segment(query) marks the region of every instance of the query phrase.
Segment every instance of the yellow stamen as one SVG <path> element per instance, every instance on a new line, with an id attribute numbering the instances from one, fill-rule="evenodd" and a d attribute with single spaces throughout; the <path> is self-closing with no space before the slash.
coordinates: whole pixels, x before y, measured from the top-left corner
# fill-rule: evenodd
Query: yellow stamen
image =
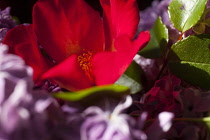
<path id="1" fill-rule="evenodd" d="M 80 55 L 79 55 L 77 59 L 78 59 L 79 64 L 82 69 L 82 71 L 83 69 L 85 73 L 91 81 L 93 81 L 92 72 L 92 62 L 91 64 L 92 56 L 93 55 L 90 51 L 86 51 L 88 52 L 83 53 Z"/>

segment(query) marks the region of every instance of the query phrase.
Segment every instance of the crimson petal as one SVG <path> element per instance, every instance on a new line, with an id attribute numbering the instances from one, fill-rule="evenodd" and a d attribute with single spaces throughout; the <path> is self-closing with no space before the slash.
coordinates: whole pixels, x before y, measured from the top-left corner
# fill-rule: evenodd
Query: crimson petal
<path id="1" fill-rule="evenodd" d="M 9 47 L 9 51 L 20 56 L 25 60 L 26 64 L 32 67 L 34 71 L 33 78 L 34 76 L 34 81 L 37 81 L 42 73 L 44 72 L 52 66 L 53 64 L 48 58 L 44 56 L 40 50 L 36 40 L 36 37 L 33 31 L 33 26 L 31 25 L 27 26 L 21 25 L 10 30 L 6 35 L 2 43 L 8 45 Z"/>
<path id="2" fill-rule="evenodd" d="M 93 58 L 93 71 L 95 76 L 96 84 L 97 85 L 104 85 L 114 83 L 125 71 L 132 61 L 139 49 L 143 49 L 143 48 L 147 43 L 149 41 L 150 37 L 148 32 L 141 32 L 137 40 L 133 41 L 127 36 L 123 36 L 119 38 L 116 40 L 114 45 L 116 46 L 117 50 L 116 52 L 103 52 L 96 54 Z"/>
<path id="3" fill-rule="evenodd" d="M 138 6 L 136 2 L 136 0 L 100 0 L 104 11 L 104 24 L 106 40 L 106 50 L 113 50 L 114 48 L 113 44 L 115 39 L 123 35 L 128 35 L 130 39 L 133 39 L 136 33 L 139 21 L 139 13 Z"/>
<path id="4" fill-rule="evenodd" d="M 33 22 L 35 26 L 35 30 L 39 42 L 43 47 L 50 57 L 58 63 L 64 60 L 70 55 L 75 53 L 77 54 L 84 50 L 93 51 L 103 51 L 103 39 L 104 41 L 103 32 L 103 26 L 102 21 L 98 12 L 94 11 L 89 5 L 82 0 L 39 0 L 35 5 L 33 11 Z"/>
<path id="5" fill-rule="evenodd" d="M 84 72 L 79 65 L 77 55 L 71 55 L 71 56 L 59 64 L 50 69 L 45 73 L 43 74 L 42 79 L 49 79 L 54 81 L 59 84 L 59 86 L 69 90 L 72 91 L 80 90 L 81 89 L 88 88 L 94 86 L 94 83 L 86 76 Z"/>

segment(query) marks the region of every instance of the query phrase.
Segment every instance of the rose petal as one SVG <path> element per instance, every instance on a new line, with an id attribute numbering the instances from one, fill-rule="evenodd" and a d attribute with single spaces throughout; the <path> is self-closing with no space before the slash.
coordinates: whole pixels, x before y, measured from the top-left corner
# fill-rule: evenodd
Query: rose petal
<path id="1" fill-rule="evenodd" d="M 50 57 L 56 61 L 56 62 L 60 62 L 66 58 L 70 55 L 74 53 L 79 53 L 85 49 L 92 51 L 99 51 L 103 50 L 103 34 L 102 21 L 98 12 L 94 11 L 91 7 L 81 0 L 39 0 L 35 5 L 33 11 L 33 21 L 38 40 Z"/>
<path id="2" fill-rule="evenodd" d="M 20 56 L 25 60 L 26 64 L 32 67 L 34 71 L 33 77 L 35 81 L 37 81 L 42 73 L 43 73 L 50 68 L 53 64 L 49 59 L 42 54 L 38 46 L 35 35 L 33 31 L 33 26 L 31 25 L 27 26 L 21 25 L 10 30 L 5 37 L 3 41 L 3 44 L 7 44 L 10 48 L 9 47 L 10 52 L 11 52 Z"/>
<path id="3" fill-rule="evenodd" d="M 42 79 L 51 79 L 58 83 L 60 87 L 66 88 L 67 89 L 71 91 L 75 91 L 81 89 L 88 88 L 94 86 L 93 82 L 87 77 L 82 69 L 81 69 L 77 60 L 77 55 L 72 55 L 72 56 L 68 58 L 59 64 L 50 69 L 45 73 L 43 74 Z"/>
<path id="4" fill-rule="evenodd" d="M 133 39 L 135 34 L 136 33 L 139 21 L 139 13 L 138 6 L 136 2 L 136 0 L 100 0 L 102 6 L 104 11 L 104 24 L 106 40 L 106 50 L 113 50 L 113 43 L 114 39 L 120 36 L 124 35 L 128 35 L 130 39 Z"/>
<path id="5" fill-rule="evenodd" d="M 132 61 L 139 49 L 142 49 L 149 40 L 149 33 L 147 32 L 142 32 L 139 36 L 138 40 L 135 42 L 131 42 L 131 40 L 126 36 L 121 37 L 116 40 L 115 43 L 117 50 L 116 52 L 103 52 L 96 54 L 93 58 L 93 62 L 92 60 L 93 66 L 93 71 L 95 76 L 96 84 L 97 85 L 102 85 L 114 83 L 125 71 Z M 140 37 L 141 39 L 141 40 L 139 39 Z"/>

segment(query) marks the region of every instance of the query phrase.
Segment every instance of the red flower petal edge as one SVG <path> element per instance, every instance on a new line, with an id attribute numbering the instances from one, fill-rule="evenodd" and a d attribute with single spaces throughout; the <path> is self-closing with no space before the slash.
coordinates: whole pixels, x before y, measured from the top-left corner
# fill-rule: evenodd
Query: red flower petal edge
<path id="1" fill-rule="evenodd" d="M 92 8 L 83 0 L 39 0 L 35 5 L 33 9 L 33 25 L 27 26 L 22 25 L 13 29 L 7 34 L 3 43 L 8 44 L 11 48 L 11 52 L 15 53 L 23 57 L 27 64 L 33 67 L 35 74 L 35 80 L 40 78 L 44 80 L 49 79 L 58 83 L 62 87 L 72 91 L 86 88 L 97 85 L 101 85 L 114 83 L 125 71 L 133 59 L 136 53 L 146 45 L 150 38 L 149 33 L 147 32 L 143 32 L 134 40 L 134 38 L 139 21 L 139 12 L 137 4 L 135 0 L 100 0 L 104 13 L 102 18 L 99 13 Z M 47 55 L 45 56 L 41 51 L 42 48 Z M 41 48 L 37 45 L 41 44 Z"/>
<path id="2" fill-rule="evenodd" d="M 25 60 L 26 64 L 32 67 L 34 71 L 33 77 L 34 79 L 34 81 L 38 81 L 40 77 L 40 75 L 44 73 L 47 70 L 54 65 L 52 61 L 50 61 L 50 59 L 42 53 L 40 49 L 36 40 L 36 36 L 33 31 L 33 25 L 26 26 L 24 25 L 20 25 L 10 30 L 6 35 L 2 43 L 5 44 L 7 44 L 9 47 L 9 52 L 16 54 L 20 56 Z"/>

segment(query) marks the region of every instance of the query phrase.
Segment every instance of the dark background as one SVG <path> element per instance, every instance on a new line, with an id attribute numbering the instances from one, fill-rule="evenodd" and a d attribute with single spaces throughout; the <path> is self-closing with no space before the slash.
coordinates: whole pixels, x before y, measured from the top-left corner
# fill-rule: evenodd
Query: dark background
<path id="1" fill-rule="evenodd" d="M 0 7 L 2 10 L 9 6 L 12 8 L 11 11 L 11 15 L 14 16 L 18 17 L 21 23 L 31 23 L 32 8 L 34 4 L 37 0 L 0 0 Z M 149 6 L 153 0 L 137 0 L 140 10 L 142 10 Z M 89 4 L 97 10 L 101 10 L 99 2 L 99 0 L 86 0 Z"/>

